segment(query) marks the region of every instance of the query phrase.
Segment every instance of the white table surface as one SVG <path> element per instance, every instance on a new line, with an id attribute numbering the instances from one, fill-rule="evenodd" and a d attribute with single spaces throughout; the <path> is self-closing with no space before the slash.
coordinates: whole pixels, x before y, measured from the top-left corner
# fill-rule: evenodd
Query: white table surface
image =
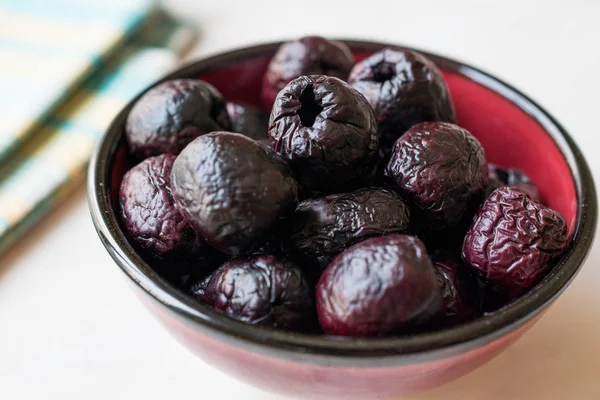
<path id="1" fill-rule="evenodd" d="M 0 399 L 193 399 L 284 399 L 244 385 L 202 363 L 170 338 L 134 297 L 122 275 L 99 242 L 88 215 L 84 192 L 83 187 L 0 260 Z M 584 152 L 596 176 L 600 176 L 600 122 L 600 22 L 600 1 L 504 1 L 485 6 L 482 1 L 365 1 L 355 7 L 351 1 L 198 1 L 170 0 L 171 9 L 196 19 L 202 25 L 202 38 L 192 56 L 200 56 L 243 45 L 314 33 L 331 36 L 378 39 L 432 50 L 476 65 L 515 85 L 541 103 L 570 131 Z M 409 397 L 413 400 L 514 399 L 600 399 L 600 289 L 600 248 L 597 244 L 577 279 L 545 316 L 528 334 L 490 363 L 463 378 L 432 391 Z M 281 10 L 284 3 L 290 11 Z"/>

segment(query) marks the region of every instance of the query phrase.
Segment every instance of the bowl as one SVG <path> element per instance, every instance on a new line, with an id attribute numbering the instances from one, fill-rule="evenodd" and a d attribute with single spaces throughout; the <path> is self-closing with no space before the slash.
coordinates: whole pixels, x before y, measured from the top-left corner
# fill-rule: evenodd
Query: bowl
<path id="1" fill-rule="evenodd" d="M 194 300 L 158 276 L 130 245 L 119 226 L 117 193 L 122 175 L 132 165 L 126 151 L 123 134 L 125 121 L 135 99 L 119 113 L 98 145 L 89 166 L 88 196 L 91 215 L 100 239 L 116 263 L 130 280 L 132 288 L 146 306 L 182 344 L 206 362 L 245 382 L 266 390 L 304 398 L 385 399 L 434 387 L 470 372 L 502 351 L 530 328 L 572 281 L 581 267 L 592 245 L 596 222 L 597 202 L 591 173 L 581 153 L 567 132 L 542 108 L 517 90 L 488 74 L 466 64 L 422 51 L 439 66 L 449 87 L 457 111 L 458 123 L 476 136 L 484 146 L 488 160 L 501 166 L 521 169 L 538 185 L 543 201 L 563 214 L 567 222 L 570 243 L 567 250 L 550 273 L 528 293 L 512 303 L 469 323 L 433 332 L 394 338 L 371 338 L 349 339 L 275 331 L 235 321 Z M 170 74 L 160 81 L 177 78 L 201 78 L 215 85 L 228 100 L 260 104 L 261 80 L 270 58 L 281 43 L 270 43 L 219 54 L 188 65 Z M 358 61 L 390 44 L 347 40 L 347 44 Z"/>

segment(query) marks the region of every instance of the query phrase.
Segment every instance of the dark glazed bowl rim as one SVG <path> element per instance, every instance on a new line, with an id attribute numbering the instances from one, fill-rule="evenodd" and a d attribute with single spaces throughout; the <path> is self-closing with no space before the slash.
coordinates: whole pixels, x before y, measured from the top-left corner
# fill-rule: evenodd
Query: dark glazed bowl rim
<path id="1" fill-rule="evenodd" d="M 577 217 L 571 243 L 558 264 L 548 276 L 526 295 L 500 310 L 463 325 L 434 332 L 396 338 L 372 338 L 350 339 L 282 332 L 249 325 L 233 320 L 193 300 L 155 274 L 130 246 L 121 231 L 109 199 L 110 169 L 122 131 L 121 127 L 136 98 L 127 105 L 113 121 L 97 147 L 90 163 L 88 179 L 88 200 L 94 225 L 105 247 L 122 270 L 144 291 L 169 310 L 181 321 L 218 340 L 262 354 L 288 360 L 331 366 L 374 366 L 401 365 L 444 358 L 463 353 L 491 342 L 522 326 L 540 313 L 567 287 L 582 266 L 592 246 L 596 226 L 597 204 L 594 184 L 590 170 L 579 149 L 563 127 L 538 105 L 522 93 L 490 75 L 466 64 L 416 49 L 431 58 L 443 68 L 462 75 L 484 86 L 511 101 L 536 120 L 552 138 L 561 151 L 571 171 L 577 194 Z M 170 79 L 195 76 L 237 60 L 273 53 L 282 42 L 276 42 L 225 52 L 184 66 L 154 84 Z M 354 50 L 372 52 L 385 47 L 398 45 L 351 40 L 342 40 Z"/>

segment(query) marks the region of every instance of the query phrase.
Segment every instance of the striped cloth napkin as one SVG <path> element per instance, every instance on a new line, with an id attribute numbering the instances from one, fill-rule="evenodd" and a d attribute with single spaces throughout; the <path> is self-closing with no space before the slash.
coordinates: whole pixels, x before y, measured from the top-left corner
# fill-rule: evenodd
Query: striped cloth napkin
<path id="1" fill-rule="evenodd" d="M 149 84 L 176 66 L 179 58 L 194 42 L 197 33 L 193 27 L 170 17 L 146 0 L 133 0 L 80 2 L 75 0 L 5 0 L 0 7 L 0 126 L 0 253 L 29 229 L 76 185 L 82 182 L 86 166 L 96 141 L 101 137 L 111 120 L 126 103 Z"/>

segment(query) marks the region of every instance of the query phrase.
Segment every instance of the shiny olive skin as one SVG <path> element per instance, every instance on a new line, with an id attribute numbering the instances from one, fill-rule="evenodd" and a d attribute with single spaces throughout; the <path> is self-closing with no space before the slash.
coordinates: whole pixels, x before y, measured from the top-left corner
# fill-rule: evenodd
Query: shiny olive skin
<path id="1" fill-rule="evenodd" d="M 204 240 L 215 248 L 231 255 L 238 255 L 250 251 L 264 240 L 266 234 L 277 226 L 281 219 L 293 213 L 298 203 L 298 186 L 288 166 L 276 153 L 253 140 L 240 134 L 225 132 L 214 132 L 199 137 L 187 146 L 175 160 L 171 175 L 171 187 L 178 207 L 182 214 L 194 229 Z"/>
<path id="2" fill-rule="evenodd" d="M 539 191 L 537 187 L 522 171 L 515 169 L 504 169 L 492 164 L 488 164 L 488 183 L 486 187 L 486 198 L 496 189 L 503 186 L 512 186 L 522 190 L 534 201 L 541 202 L 541 199 Z"/>
<path id="3" fill-rule="evenodd" d="M 239 133 L 258 141 L 264 140 L 268 140 L 268 126 L 269 116 L 260 108 L 247 104 L 227 102 L 226 105 L 231 122 L 233 132 Z"/>
<path id="4" fill-rule="evenodd" d="M 211 279 L 213 274 L 209 274 L 193 284 L 191 286 L 189 292 L 195 297 L 200 300 L 202 300 L 209 283 Z"/>
<path id="5" fill-rule="evenodd" d="M 165 259 L 179 254 L 191 256 L 198 250 L 200 243 L 194 232 L 176 207 L 170 188 L 170 175 L 176 156 L 171 154 L 164 154 L 146 159 L 127 172 L 123 177 L 120 187 L 119 198 L 122 223 L 127 237 L 140 249 L 146 254 L 159 259 Z"/>
<path id="6" fill-rule="evenodd" d="M 480 306 L 481 306 L 480 287 L 477 279 L 462 262 L 461 258 L 446 256 L 434 261 L 434 267 L 438 281 L 441 289 L 445 312 L 440 320 L 440 324 L 446 326 L 468 321 L 473 319 L 480 315 L 481 311 Z"/>
<path id="7" fill-rule="evenodd" d="M 567 226 L 561 214 L 545 206 L 530 199 L 525 192 L 513 187 L 507 186 L 495 190 L 486 200 L 477 213 L 465 237 L 462 249 L 463 260 L 501 292 L 514 298 L 528 290 L 540 280 L 550 269 L 554 261 L 562 254 L 567 244 Z"/>
<path id="8" fill-rule="evenodd" d="M 269 132 L 273 147 L 292 168 L 304 193 L 338 193 L 370 184 L 374 178 L 373 170 L 378 156 L 378 134 L 372 110 L 363 96 L 338 78 L 324 76 L 303 76 L 291 81 L 278 95 L 270 117 Z"/>
<path id="9" fill-rule="evenodd" d="M 353 65 L 354 61 L 351 51 L 344 43 L 330 40 L 317 36 L 309 36 L 282 44 L 270 62 L 262 82 L 262 96 L 263 106 L 267 109 L 271 109 L 277 95 L 290 81 L 303 75 L 323 75 L 335 77 L 346 80 Z"/>
<path id="10" fill-rule="evenodd" d="M 204 279 L 194 286 L 192 293 L 207 304 L 222 312 L 230 317 L 246 323 L 266 326 L 278 329 L 306 332 L 314 330 L 316 318 L 310 286 L 303 276 L 299 268 L 289 261 L 277 259 L 269 254 L 255 257 L 235 259 L 227 262 L 220 267 L 208 278 Z"/>
<path id="11" fill-rule="evenodd" d="M 211 85 L 201 80 L 185 79 L 166 81 L 149 90 L 135 103 L 128 116 L 126 123 L 126 138 L 131 152 L 137 157 L 141 159 L 164 153 L 178 154 L 186 145 L 199 136 L 213 131 L 230 130 L 231 125 L 223 98 L 219 92 Z"/>
<path id="12" fill-rule="evenodd" d="M 484 151 L 479 142 L 467 131 L 454 124 L 438 122 L 428 122 L 415 125 L 396 141 L 385 172 L 393 187 L 401 193 L 411 204 L 413 213 L 418 225 L 430 232 L 449 232 L 467 226 L 482 201 L 488 177 Z"/>
<path id="13" fill-rule="evenodd" d="M 380 135 L 380 146 L 387 154 L 398 138 L 414 125 L 421 122 L 438 121 L 454 123 L 456 118 L 453 104 L 449 94 L 448 88 L 439 70 L 433 62 L 421 54 L 410 50 L 395 48 L 387 48 L 373 54 L 355 65 L 351 72 L 348 83 L 364 95 L 374 110 Z"/>
<path id="14" fill-rule="evenodd" d="M 396 335 L 420 330 L 435 319 L 442 311 L 443 306 L 440 289 L 432 263 L 422 242 L 416 237 L 405 235 L 394 234 L 381 237 L 370 238 L 349 248 L 336 257 L 320 277 L 316 290 L 316 305 L 321 326 L 326 334 L 353 337 L 384 336 Z"/>
<path id="15" fill-rule="evenodd" d="M 318 265 L 322 271 L 340 252 L 346 248 L 367 238 L 374 236 L 382 236 L 393 233 L 405 233 L 409 226 L 410 213 L 408 207 L 399 195 L 392 191 L 382 188 L 370 187 L 347 193 L 330 195 L 320 198 L 311 199 L 301 202 L 295 212 L 295 220 L 296 226 L 290 240 L 292 250 L 299 254 L 312 265 Z"/>

